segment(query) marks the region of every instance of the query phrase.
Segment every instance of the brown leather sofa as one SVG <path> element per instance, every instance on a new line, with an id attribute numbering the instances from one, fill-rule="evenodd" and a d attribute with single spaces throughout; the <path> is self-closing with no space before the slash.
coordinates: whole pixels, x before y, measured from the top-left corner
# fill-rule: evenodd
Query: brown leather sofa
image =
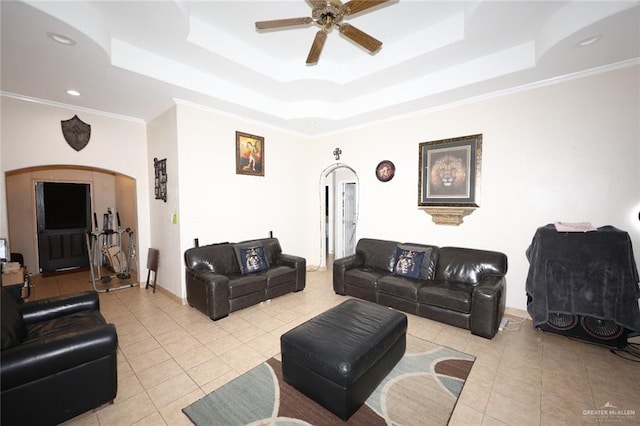
<path id="1" fill-rule="evenodd" d="M 215 320 L 225 317 L 231 312 L 289 293 L 303 290 L 306 282 L 306 260 L 301 257 L 283 254 L 277 238 L 266 238 L 236 243 L 221 243 L 191 248 L 185 251 L 184 256 L 185 263 L 187 303 Z"/>
<path id="2" fill-rule="evenodd" d="M 497 332 L 504 313 L 506 293 L 507 256 L 500 252 L 454 247 L 438 247 L 429 245 L 372 239 L 360 239 L 357 245 L 355 254 L 335 261 L 333 267 L 333 286 L 336 294 L 349 295 L 469 330 L 473 334 L 492 339 Z"/>
<path id="3" fill-rule="evenodd" d="M 2 348 L 0 364 L 1 425 L 53 425 L 61 423 L 82 413 L 114 400 L 117 392 L 117 336 L 115 326 L 106 322 L 99 310 L 99 298 L 97 292 L 87 292 L 18 304 L 15 298 L 3 289 L 1 293 L 2 339 Z"/>

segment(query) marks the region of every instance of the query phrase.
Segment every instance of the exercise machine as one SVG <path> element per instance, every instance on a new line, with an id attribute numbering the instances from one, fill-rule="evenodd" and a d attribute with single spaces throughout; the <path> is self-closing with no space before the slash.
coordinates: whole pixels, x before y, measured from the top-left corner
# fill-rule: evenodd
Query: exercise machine
<path id="1" fill-rule="evenodd" d="M 94 213 L 94 223 L 96 230 L 92 232 L 87 232 L 86 237 L 87 252 L 89 257 L 90 280 L 94 289 L 100 292 L 108 292 L 114 290 L 133 287 L 138 285 L 137 279 L 131 281 L 131 265 L 135 265 L 137 261 L 137 254 L 135 244 L 134 231 L 130 228 L 122 229 L 118 212 L 117 214 L 118 229 L 112 229 L 113 216 L 110 209 L 103 217 L 103 231 L 98 231 L 97 217 Z M 127 251 L 123 250 L 123 234 L 128 236 Z"/>

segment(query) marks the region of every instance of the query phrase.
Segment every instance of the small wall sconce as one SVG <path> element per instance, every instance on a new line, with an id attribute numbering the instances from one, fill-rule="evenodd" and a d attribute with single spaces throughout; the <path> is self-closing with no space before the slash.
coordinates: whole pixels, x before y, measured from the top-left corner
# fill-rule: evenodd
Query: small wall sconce
<path id="1" fill-rule="evenodd" d="M 340 156 L 342 153 L 342 152 L 339 147 L 338 148 L 337 146 L 333 152 L 333 156 L 334 155 L 336 160 L 340 160 Z"/>

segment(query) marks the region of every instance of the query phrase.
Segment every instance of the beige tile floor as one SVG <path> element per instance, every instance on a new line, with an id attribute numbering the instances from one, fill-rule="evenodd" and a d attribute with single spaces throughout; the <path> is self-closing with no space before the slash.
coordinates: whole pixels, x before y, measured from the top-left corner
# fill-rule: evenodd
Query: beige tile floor
<path id="1" fill-rule="evenodd" d="M 116 324 L 119 339 L 118 362 L 118 394 L 114 403 L 84 414 L 70 421 L 73 425 L 189 425 L 189 421 L 181 409 L 279 352 L 279 338 L 282 333 L 346 299 L 333 293 L 330 274 L 326 272 L 308 272 L 305 291 L 288 295 L 233 313 L 228 317 L 215 322 L 189 306 L 183 305 L 162 293 L 136 287 L 101 294 L 101 309 L 107 320 Z M 450 425 L 572 425 L 606 423 L 640 424 L 640 364 L 621 359 L 606 348 L 557 335 L 534 331 L 531 322 L 514 318 L 510 326 L 491 340 L 473 336 L 467 331 L 415 316 L 409 314 L 409 334 L 477 356 L 477 358 L 451 419 Z M 44 278 L 35 276 L 32 299 L 71 293 L 91 288 L 87 273 L 74 273 Z M 588 411 L 602 408 L 607 402 L 626 412 L 616 415 L 598 416 Z"/>

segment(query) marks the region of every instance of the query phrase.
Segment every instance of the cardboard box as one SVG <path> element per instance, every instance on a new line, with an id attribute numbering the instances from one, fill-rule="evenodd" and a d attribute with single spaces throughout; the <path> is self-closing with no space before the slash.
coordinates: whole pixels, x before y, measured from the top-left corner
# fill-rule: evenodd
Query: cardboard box
<path id="1" fill-rule="evenodd" d="M 4 286 L 20 284 L 24 283 L 24 268 L 20 268 L 20 270 L 12 273 L 7 274 L 3 273 L 2 276 L 2 286 Z"/>

